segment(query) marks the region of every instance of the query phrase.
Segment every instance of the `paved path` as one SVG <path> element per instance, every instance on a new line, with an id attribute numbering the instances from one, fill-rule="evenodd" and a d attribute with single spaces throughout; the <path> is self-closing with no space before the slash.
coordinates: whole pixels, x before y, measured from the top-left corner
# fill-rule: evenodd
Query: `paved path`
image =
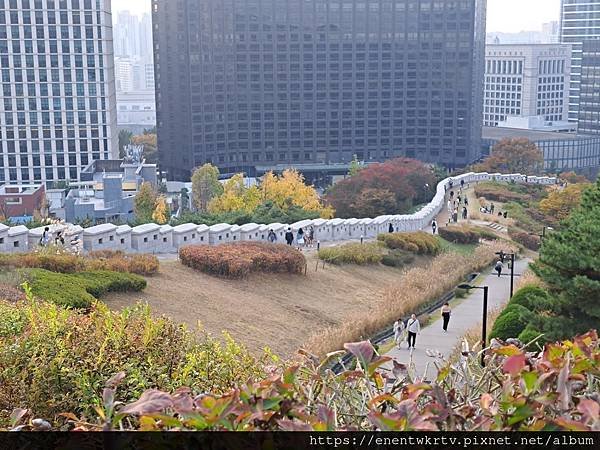
<path id="1" fill-rule="evenodd" d="M 438 374 L 435 365 L 436 358 L 427 355 L 427 351 L 442 354 L 445 359 L 449 356 L 467 331 L 482 323 L 483 289 L 473 289 L 465 299 L 458 299 L 451 303 L 452 313 L 447 334 L 442 331 L 441 311 L 437 310 L 432 315 L 432 322 L 429 326 L 422 328 L 421 333 L 417 336 L 416 347 L 412 352 L 407 349 L 407 342 L 402 342 L 402 349 L 395 348 L 387 354 L 399 362 L 414 368 L 414 376 L 431 380 Z M 485 274 L 485 278 L 480 278 L 475 282 L 480 286 L 489 286 L 488 313 L 508 303 L 510 292 L 510 272 L 505 265 L 503 276 L 498 278 L 496 273 L 489 269 Z M 529 260 L 520 259 L 515 263 L 515 275 L 524 273 L 529 264 Z M 488 322 L 488 333 L 493 324 Z"/>

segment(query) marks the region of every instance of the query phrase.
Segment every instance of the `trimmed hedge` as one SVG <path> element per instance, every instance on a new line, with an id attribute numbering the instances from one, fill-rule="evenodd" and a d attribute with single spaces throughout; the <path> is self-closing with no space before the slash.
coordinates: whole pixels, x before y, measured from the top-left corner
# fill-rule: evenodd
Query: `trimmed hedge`
<path id="1" fill-rule="evenodd" d="M 383 265 L 391 267 L 403 267 L 412 264 L 416 258 L 413 255 L 400 250 L 391 250 L 388 254 L 383 256 L 382 261 L 381 261 Z"/>
<path id="2" fill-rule="evenodd" d="M 41 269 L 27 269 L 22 271 L 23 276 L 28 282 L 34 296 L 67 308 L 88 308 L 99 298 L 109 292 L 140 292 L 146 287 L 146 281 L 140 276 L 131 274 L 106 271 L 84 272 L 73 274 L 63 274 Z"/>
<path id="3" fill-rule="evenodd" d="M 533 312 L 543 312 L 551 310 L 553 308 L 554 302 L 550 294 L 543 288 L 536 286 L 525 286 L 516 292 L 510 302 L 510 304 L 514 304 L 522 306 Z"/>
<path id="4" fill-rule="evenodd" d="M 504 340 L 518 337 L 526 328 L 534 317 L 534 314 L 526 308 L 517 304 L 509 304 L 496 320 L 493 326 L 491 334 L 491 338 L 498 338 Z"/>
<path id="5" fill-rule="evenodd" d="M 254 272 L 273 273 L 287 273 L 298 274 L 304 271 L 306 264 L 305 256 L 299 251 L 289 246 L 281 244 L 274 244 L 254 242 L 243 242 L 218 245 L 219 246 L 193 245 L 182 247 L 179 252 L 179 259 L 184 265 L 208 274 L 230 278 L 243 278 Z"/>
<path id="6" fill-rule="evenodd" d="M 382 242 L 390 249 L 394 250 L 398 249 L 413 253 L 432 255 L 436 255 L 441 252 L 442 247 L 438 239 L 434 236 L 424 232 L 416 232 L 412 233 L 392 233 L 380 234 L 377 239 Z"/>
<path id="7" fill-rule="evenodd" d="M 457 244 L 475 244 L 479 243 L 480 235 L 478 231 L 466 226 L 449 226 L 445 227 L 440 227 L 438 230 L 439 235 L 444 239 L 450 242 Z"/>
<path id="8" fill-rule="evenodd" d="M 318 257 L 323 260 L 333 264 L 353 264 L 360 265 L 377 264 L 381 262 L 383 257 L 383 253 L 379 243 L 353 243 L 320 249 L 318 253 Z"/>
<path id="9" fill-rule="evenodd" d="M 75 255 L 64 251 L 43 249 L 41 251 L 21 254 L 0 254 L 0 267 L 19 268 L 38 268 L 60 273 L 76 273 L 86 271 L 109 271 L 133 273 L 146 276 L 156 274 L 159 268 L 159 261 L 155 256 L 144 254 L 126 254 L 120 251 L 110 251 L 92 252 L 84 256 Z"/>
<path id="10" fill-rule="evenodd" d="M 533 251 L 539 251 L 541 244 L 541 240 L 539 236 L 535 235 L 530 235 L 529 233 L 512 228 L 510 228 L 508 232 L 511 239 L 518 243 L 522 245 L 526 248 Z"/>

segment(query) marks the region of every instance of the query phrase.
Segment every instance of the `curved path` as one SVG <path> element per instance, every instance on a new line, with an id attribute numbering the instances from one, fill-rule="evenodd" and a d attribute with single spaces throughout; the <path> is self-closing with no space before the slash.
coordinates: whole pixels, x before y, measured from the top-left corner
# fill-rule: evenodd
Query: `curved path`
<path id="1" fill-rule="evenodd" d="M 474 289 L 463 299 L 458 299 L 451 302 L 452 313 L 447 333 L 442 330 L 442 323 L 440 310 L 433 313 L 431 323 L 427 326 L 421 329 L 421 333 L 417 336 L 416 347 L 413 351 L 408 350 L 406 340 L 402 344 L 401 350 L 395 347 L 385 355 L 392 357 L 398 362 L 407 365 L 412 368 L 411 373 L 418 378 L 431 380 L 437 376 L 437 369 L 435 362 L 449 357 L 456 346 L 460 344 L 465 333 L 474 327 L 481 325 L 483 314 L 483 289 Z M 478 286 L 489 286 L 488 313 L 503 306 L 508 302 L 510 293 L 510 272 L 507 272 L 506 263 L 503 274 L 500 278 L 490 269 L 475 281 Z M 530 261 L 521 259 L 516 261 L 515 268 L 515 278 L 526 270 Z M 488 319 L 488 333 L 493 324 Z"/>

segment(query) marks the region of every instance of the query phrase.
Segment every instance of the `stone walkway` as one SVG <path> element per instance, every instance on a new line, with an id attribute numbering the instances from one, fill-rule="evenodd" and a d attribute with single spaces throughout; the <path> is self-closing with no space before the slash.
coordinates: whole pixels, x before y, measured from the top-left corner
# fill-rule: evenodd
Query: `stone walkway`
<path id="1" fill-rule="evenodd" d="M 386 355 L 392 357 L 397 361 L 407 365 L 412 368 L 411 373 L 420 378 L 430 380 L 436 377 L 437 371 L 435 364 L 436 358 L 427 354 L 440 354 L 445 358 L 449 357 L 453 350 L 461 341 L 465 333 L 472 328 L 481 324 L 483 312 L 483 289 L 474 289 L 463 299 L 457 299 L 451 303 L 452 313 L 447 334 L 442 329 L 441 310 L 435 311 L 432 315 L 432 322 L 426 327 L 421 329 L 421 333 L 417 336 L 416 347 L 413 351 L 408 351 L 406 341 L 402 343 L 402 349 L 395 348 Z M 489 286 L 488 307 L 488 313 L 503 306 L 508 302 L 510 293 L 510 272 L 505 264 L 503 274 L 500 278 L 490 269 L 484 274 L 485 278 L 481 277 L 475 281 L 478 286 Z M 518 275 L 523 273 L 529 265 L 530 260 L 517 260 L 515 267 L 515 284 Z M 488 333 L 493 324 L 488 321 Z M 388 369 L 392 367 L 388 365 Z"/>

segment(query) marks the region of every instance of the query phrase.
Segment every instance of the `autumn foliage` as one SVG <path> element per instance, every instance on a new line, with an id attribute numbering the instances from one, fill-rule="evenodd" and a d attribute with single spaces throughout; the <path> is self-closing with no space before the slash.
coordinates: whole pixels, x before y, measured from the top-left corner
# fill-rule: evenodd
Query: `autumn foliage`
<path id="1" fill-rule="evenodd" d="M 543 170 L 543 164 L 544 160 L 542 151 L 532 142 L 527 139 L 521 138 L 515 138 L 513 139 L 504 139 L 498 142 L 493 148 L 490 156 L 485 159 L 482 163 L 476 165 L 472 170 L 478 172 L 501 173 L 507 174 L 518 173 L 526 175 L 535 175 L 540 174 Z"/>
<path id="2" fill-rule="evenodd" d="M 208 274 L 230 278 L 243 278 L 252 273 L 289 273 L 296 274 L 301 273 L 305 270 L 306 262 L 304 257 L 300 251 L 285 245 L 253 242 L 242 242 L 225 244 L 217 246 L 209 246 L 193 245 L 182 247 L 179 252 L 180 261 L 185 265 Z"/>
<path id="3" fill-rule="evenodd" d="M 435 177 L 432 171 L 424 164 L 415 160 L 403 158 L 398 158 L 379 164 L 372 165 L 360 170 L 357 174 L 338 183 L 328 191 L 326 199 L 336 211 L 336 215 L 341 218 L 353 218 L 372 217 L 388 214 L 397 214 L 409 211 L 414 205 L 432 200 Z"/>

